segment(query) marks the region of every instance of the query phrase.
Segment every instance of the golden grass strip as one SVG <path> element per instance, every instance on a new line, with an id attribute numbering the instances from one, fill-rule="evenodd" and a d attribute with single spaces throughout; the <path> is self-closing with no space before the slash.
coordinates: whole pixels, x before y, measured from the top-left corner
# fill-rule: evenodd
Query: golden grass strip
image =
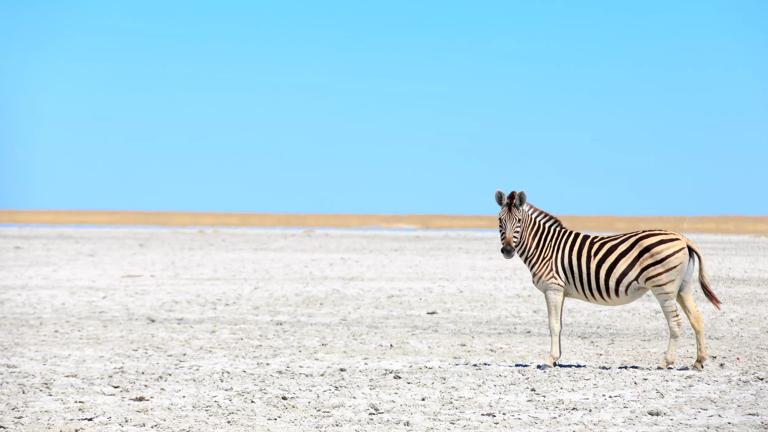
<path id="1" fill-rule="evenodd" d="M 0 210 L 0 224 L 96 225 L 193 226 L 255 227 L 318 227 L 341 228 L 415 228 L 438 229 L 497 229 L 497 221 L 495 215 L 479 216 L 445 215 L 367 215 L 345 214 L 284 214 L 238 213 L 172 212 L 126 211 L 44 211 Z M 682 232 L 745 234 L 768 234 L 768 216 L 700 216 L 692 217 L 674 216 L 644 217 L 624 216 L 561 216 L 562 221 L 570 228 L 588 232 L 620 232 L 652 228 L 659 228 Z"/>

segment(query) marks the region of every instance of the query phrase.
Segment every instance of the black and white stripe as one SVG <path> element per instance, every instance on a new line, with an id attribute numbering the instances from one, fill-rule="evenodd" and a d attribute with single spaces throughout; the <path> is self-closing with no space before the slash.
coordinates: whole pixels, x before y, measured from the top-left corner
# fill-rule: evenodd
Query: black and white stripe
<path id="1" fill-rule="evenodd" d="M 619 305 L 631 302 L 650 290 L 658 299 L 670 324 L 671 336 L 674 340 L 680 320 L 674 300 L 681 304 L 692 322 L 701 319 L 692 301 L 688 284 L 696 256 L 699 262 L 699 281 L 706 297 L 719 309 L 720 302 L 710 288 L 704 274 L 699 252 L 691 242 L 680 234 L 663 230 L 648 230 L 605 236 L 592 235 L 570 230 L 556 217 L 528 203 L 524 192 L 512 192 L 507 196 L 497 191 L 496 200 L 500 206 L 499 227 L 503 253 L 508 259 L 517 253 L 530 270 L 534 284 L 548 296 L 548 303 L 556 312 L 562 305 L 562 298 L 569 297 L 606 305 Z M 559 341 L 555 351 L 553 342 L 553 357 L 559 357 Z M 559 317 L 556 323 L 550 323 L 559 331 Z M 669 349 L 666 360 L 674 359 Z M 703 354 L 703 332 L 701 346 Z"/>

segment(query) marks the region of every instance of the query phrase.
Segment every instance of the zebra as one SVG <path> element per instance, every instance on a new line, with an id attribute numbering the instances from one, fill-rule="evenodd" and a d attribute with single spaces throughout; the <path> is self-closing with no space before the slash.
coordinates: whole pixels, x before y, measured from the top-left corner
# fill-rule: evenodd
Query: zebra
<path id="1" fill-rule="evenodd" d="M 699 264 L 699 283 L 706 298 L 719 310 L 721 303 L 710 287 L 704 271 L 701 253 L 693 243 L 681 234 L 664 230 L 645 230 L 606 236 L 589 235 L 566 228 L 559 219 L 527 202 L 525 191 L 511 192 L 507 195 L 498 190 L 494 196 L 499 207 L 499 227 L 503 256 L 510 260 L 517 253 L 531 272 L 533 284 L 545 295 L 551 340 L 551 349 L 544 366 L 554 367 L 561 356 L 560 337 L 563 302 L 566 297 L 604 305 L 620 305 L 632 302 L 650 290 L 659 302 L 669 327 L 669 343 L 658 368 L 666 369 L 675 363 L 681 323 L 676 303 L 680 305 L 694 330 L 697 344 L 697 356 L 693 368 L 701 370 L 707 357 L 702 316 L 694 301 L 691 282 L 696 258 Z"/>

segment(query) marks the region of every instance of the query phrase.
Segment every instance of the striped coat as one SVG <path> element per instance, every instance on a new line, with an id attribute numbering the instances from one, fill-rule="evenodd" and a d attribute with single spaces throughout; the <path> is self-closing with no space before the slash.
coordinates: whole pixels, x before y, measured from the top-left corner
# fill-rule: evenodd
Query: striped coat
<path id="1" fill-rule="evenodd" d="M 496 200 L 500 207 L 499 224 L 503 255 L 508 259 L 518 254 L 529 269 L 535 286 L 544 293 L 547 300 L 552 338 L 552 349 L 546 363 L 553 366 L 560 355 L 560 316 L 564 298 L 573 298 L 604 305 L 618 305 L 630 303 L 650 290 L 658 299 L 670 327 L 670 342 L 661 366 L 666 367 L 674 363 L 676 347 L 681 319 L 677 309 L 677 302 L 688 317 L 697 335 L 697 360 L 694 366 L 701 369 L 706 356 L 701 316 L 693 300 L 690 282 L 694 267 L 694 256 L 699 262 L 699 282 L 706 297 L 718 308 L 720 303 L 709 285 L 703 269 L 700 252 L 690 241 L 680 234 L 663 230 L 650 230 L 605 236 L 590 235 L 568 229 L 554 216 L 528 203 L 524 192 L 511 192 L 509 196 L 497 191 Z"/>

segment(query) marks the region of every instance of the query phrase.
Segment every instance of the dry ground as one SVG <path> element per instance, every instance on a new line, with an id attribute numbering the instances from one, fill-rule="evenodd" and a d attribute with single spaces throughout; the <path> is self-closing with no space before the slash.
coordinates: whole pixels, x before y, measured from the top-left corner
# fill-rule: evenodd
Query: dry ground
<path id="1" fill-rule="evenodd" d="M 631 305 L 611 308 L 567 300 L 564 313 L 563 362 L 573 367 L 537 370 L 549 347 L 544 301 L 519 260 L 507 261 L 500 257 L 497 234 L 491 231 L 345 231 L 178 229 L 95 229 L 0 227 L 0 430 L 277 430 L 602 430 L 618 428 L 649 430 L 765 430 L 768 426 L 767 327 L 765 323 L 768 239 L 763 237 L 692 235 L 703 251 L 714 289 L 725 305 L 719 313 L 696 291 L 704 315 L 712 357 L 704 372 L 654 369 L 666 343 L 666 325 L 656 301 L 649 295 Z M 679 353 L 682 366 L 694 362 L 693 332 L 686 326 Z"/>

